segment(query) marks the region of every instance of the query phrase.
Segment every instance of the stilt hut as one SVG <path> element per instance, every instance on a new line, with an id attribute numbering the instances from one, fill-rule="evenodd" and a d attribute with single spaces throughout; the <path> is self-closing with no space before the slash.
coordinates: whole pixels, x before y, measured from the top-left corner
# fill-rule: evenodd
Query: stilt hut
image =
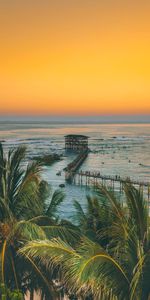
<path id="1" fill-rule="evenodd" d="M 65 149 L 70 150 L 80 151 L 84 151 L 88 149 L 88 137 L 83 135 L 77 135 L 69 134 L 71 135 L 66 135 L 65 138 Z"/>

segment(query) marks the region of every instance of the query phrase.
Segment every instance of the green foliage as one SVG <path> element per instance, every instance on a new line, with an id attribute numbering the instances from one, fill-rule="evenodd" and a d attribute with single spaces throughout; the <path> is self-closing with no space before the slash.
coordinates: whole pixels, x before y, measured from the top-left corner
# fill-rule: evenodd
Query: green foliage
<path id="1" fill-rule="evenodd" d="M 76 209 L 75 218 L 75 225 L 68 221 L 59 219 L 58 209 L 63 200 L 65 195 L 59 190 L 52 192 L 47 182 L 40 179 L 41 163 L 34 162 L 27 165 L 24 161 L 26 152 L 25 146 L 9 151 L 7 157 L 4 153 L 2 145 L 0 144 L 0 257 L 0 279 L 2 283 L 0 287 L 0 295 L 2 300 L 23 300 L 20 290 L 23 294 L 27 291 L 41 290 L 43 297 L 57 299 L 58 295 L 66 293 L 75 299 L 114 300 L 150 300 L 150 292 L 149 278 L 150 270 L 150 230 L 148 205 L 143 198 L 141 191 L 135 188 L 130 184 L 124 184 L 124 191 L 126 200 L 123 204 L 113 191 L 104 186 L 98 186 L 96 194 L 87 198 L 87 206 L 84 211 L 79 201 L 74 203 Z M 55 284 L 55 279 L 59 280 L 59 287 Z"/>
<path id="2" fill-rule="evenodd" d="M 63 202 L 65 195 L 61 190 L 57 190 L 52 194 L 51 201 L 49 203 L 48 207 L 46 209 L 45 214 L 50 218 L 54 218 L 56 216 L 57 210 L 60 204 Z"/>
<path id="3" fill-rule="evenodd" d="M 26 148 L 22 146 L 17 148 L 18 149 L 9 150 L 7 157 L 6 158 L 4 154 L 2 145 L 0 143 L 0 221 L 3 222 L 6 220 L 15 218 L 18 219 L 26 218 L 30 217 L 34 215 L 38 215 L 41 211 L 41 207 L 39 199 L 39 182 L 40 178 L 39 174 L 41 167 L 36 163 L 28 164 L 26 170 L 23 166 L 26 152 Z"/>
<path id="4" fill-rule="evenodd" d="M 27 290 L 42 289 L 47 290 L 51 293 L 50 283 L 53 287 L 52 280 L 51 283 L 47 280 L 45 272 L 41 267 L 35 265 L 28 256 L 22 258 L 17 253 L 20 247 L 24 245 L 28 241 L 34 240 L 36 239 L 45 240 L 48 235 L 50 238 L 56 236 L 62 232 L 61 238 L 64 236 L 64 230 L 62 224 L 57 230 L 58 217 L 55 215 L 58 207 L 64 198 L 64 193 L 57 191 L 50 195 L 50 190 L 48 184 L 44 181 L 42 181 L 40 175 L 41 167 L 39 163 L 33 162 L 28 164 L 25 162 L 26 148 L 23 146 L 10 150 L 6 156 L 0 143 L 0 250 L 1 254 L 0 261 L 0 277 L 3 284 L 7 284 L 11 289 L 21 289 L 24 294 Z M 53 225 L 54 227 L 50 229 L 41 226 Z M 48 205 L 47 202 L 47 198 L 51 196 L 51 198 Z M 67 236 L 67 228 L 65 231 Z"/>
<path id="5" fill-rule="evenodd" d="M 12 291 L 5 286 L 5 285 L 1 283 L 0 286 L 0 296 L 2 300 L 23 300 L 23 294 L 18 290 L 14 290 Z"/>
<path id="6" fill-rule="evenodd" d="M 98 187 L 97 196 L 92 198 L 88 197 L 87 202 L 87 209 L 85 212 L 77 201 L 75 204 L 79 226 L 84 235 L 80 235 L 76 243 L 73 244 L 69 241 L 58 238 L 54 238 L 50 240 L 38 241 L 32 241 L 26 244 L 19 252 L 23 255 L 28 255 L 31 259 L 39 264 L 43 264 L 48 270 L 59 268 L 59 277 L 70 293 L 73 293 L 84 298 L 93 295 L 93 299 L 116 300 L 148 300 L 150 296 L 149 273 L 150 275 L 150 231 L 148 207 L 142 196 L 141 192 L 129 184 L 125 184 L 124 189 L 126 197 L 126 201 L 123 206 L 113 192 L 104 186 Z"/>

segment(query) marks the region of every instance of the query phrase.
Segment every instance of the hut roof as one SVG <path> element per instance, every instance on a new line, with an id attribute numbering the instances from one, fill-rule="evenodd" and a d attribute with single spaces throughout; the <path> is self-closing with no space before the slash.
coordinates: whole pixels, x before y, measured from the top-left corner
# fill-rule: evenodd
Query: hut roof
<path id="1" fill-rule="evenodd" d="M 65 137 L 70 138 L 84 139 L 88 139 L 89 137 L 84 135 L 70 134 L 69 135 L 65 135 Z"/>

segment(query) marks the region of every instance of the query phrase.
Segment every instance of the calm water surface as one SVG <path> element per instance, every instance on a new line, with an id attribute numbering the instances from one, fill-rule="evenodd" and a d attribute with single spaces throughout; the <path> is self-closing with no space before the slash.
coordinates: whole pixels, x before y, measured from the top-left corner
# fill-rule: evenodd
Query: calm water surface
<path id="1" fill-rule="evenodd" d="M 58 188 L 60 183 L 64 183 L 64 175 L 62 172 L 62 176 L 57 176 L 56 173 L 61 170 L 74 158 L 74 154 L 66 155 L 64 147 L 64 135 L 69 134 L 83 134 L 89 136 L 89 147 L 91 151 L 82 166 L 82 170 L 91 170 L 99 171 L 105 175 L 119 175 L 125 177 L 130 176 L 131 178 L 143 181 L 150 181 L 150 124 L 103 124 L 97 125 L 86 124 L 82 125 L 62 124 L 60 125 L 44 123 L 13 123 L 9 124 L 4 122 L 0 124 L 0 140 L 3 141 L 6 149 L 22 144 L 27 145 L 28 153 L 29 158 L 36 155 L 42 154 L 57 153 L 65 155 L 64 159 L 50 167 L 45 167 L 42 176 L 52 185 L 53 189 Z M 85 208 L 86 204 L 86 194 L 90 192 L 89 188 L 66 184 L 64 190 L 66 194 L 65 200 L 60 209 L 62 217 L 71 217 L 74 211 L 73 202 L 75 199 L 80 201 Z"/>

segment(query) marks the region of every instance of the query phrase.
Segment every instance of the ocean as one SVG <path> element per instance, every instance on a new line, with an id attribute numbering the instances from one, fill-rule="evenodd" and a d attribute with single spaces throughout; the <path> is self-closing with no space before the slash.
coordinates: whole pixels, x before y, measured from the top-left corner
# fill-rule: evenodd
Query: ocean
<path id="1" fill-rule="evenodd" d="M 67 165 L 70 162 L 77 156 L 73 153 L 69 155 L 65 153 L 65 141 L 64 136 L 67 134 L 81 134 L 89 136 L 89 143 L 90 153 L 80 169 L 84 170 L 97 171 L 104 175 L 118 175 L 124 177 L 128 177 L 142 181 L 150 182 L 150 124 L 56 124 L 39 122 L 0 122 L 0 141 L 2 141 L 6 151 L 11 147 L 15 147 L 22 144 L 27 146 L 27 156 L 29 160 L 32 156 L 55 153 L 63 154 L 63 160 L 55 163 L 52 166 L 43 168 L 42 175 L 43 179 L 47 180 L 53 190 L 57 189 L 61 183 L 65 183 L 65 188 L 62 188 L 66 195 L 66 196 L 64 201 L 60 208 L 59 213 L 62 218 L 72 218 L 75 209 L 73 205 L 74 200 L 78 200 L 85 209 L 86 205 L 86 195 L 93 193 L 89 187 L 83 186 L 66 184 L 63 171 L 61 176 L 57 176 L 56 173 L 63 170 Z"/>

